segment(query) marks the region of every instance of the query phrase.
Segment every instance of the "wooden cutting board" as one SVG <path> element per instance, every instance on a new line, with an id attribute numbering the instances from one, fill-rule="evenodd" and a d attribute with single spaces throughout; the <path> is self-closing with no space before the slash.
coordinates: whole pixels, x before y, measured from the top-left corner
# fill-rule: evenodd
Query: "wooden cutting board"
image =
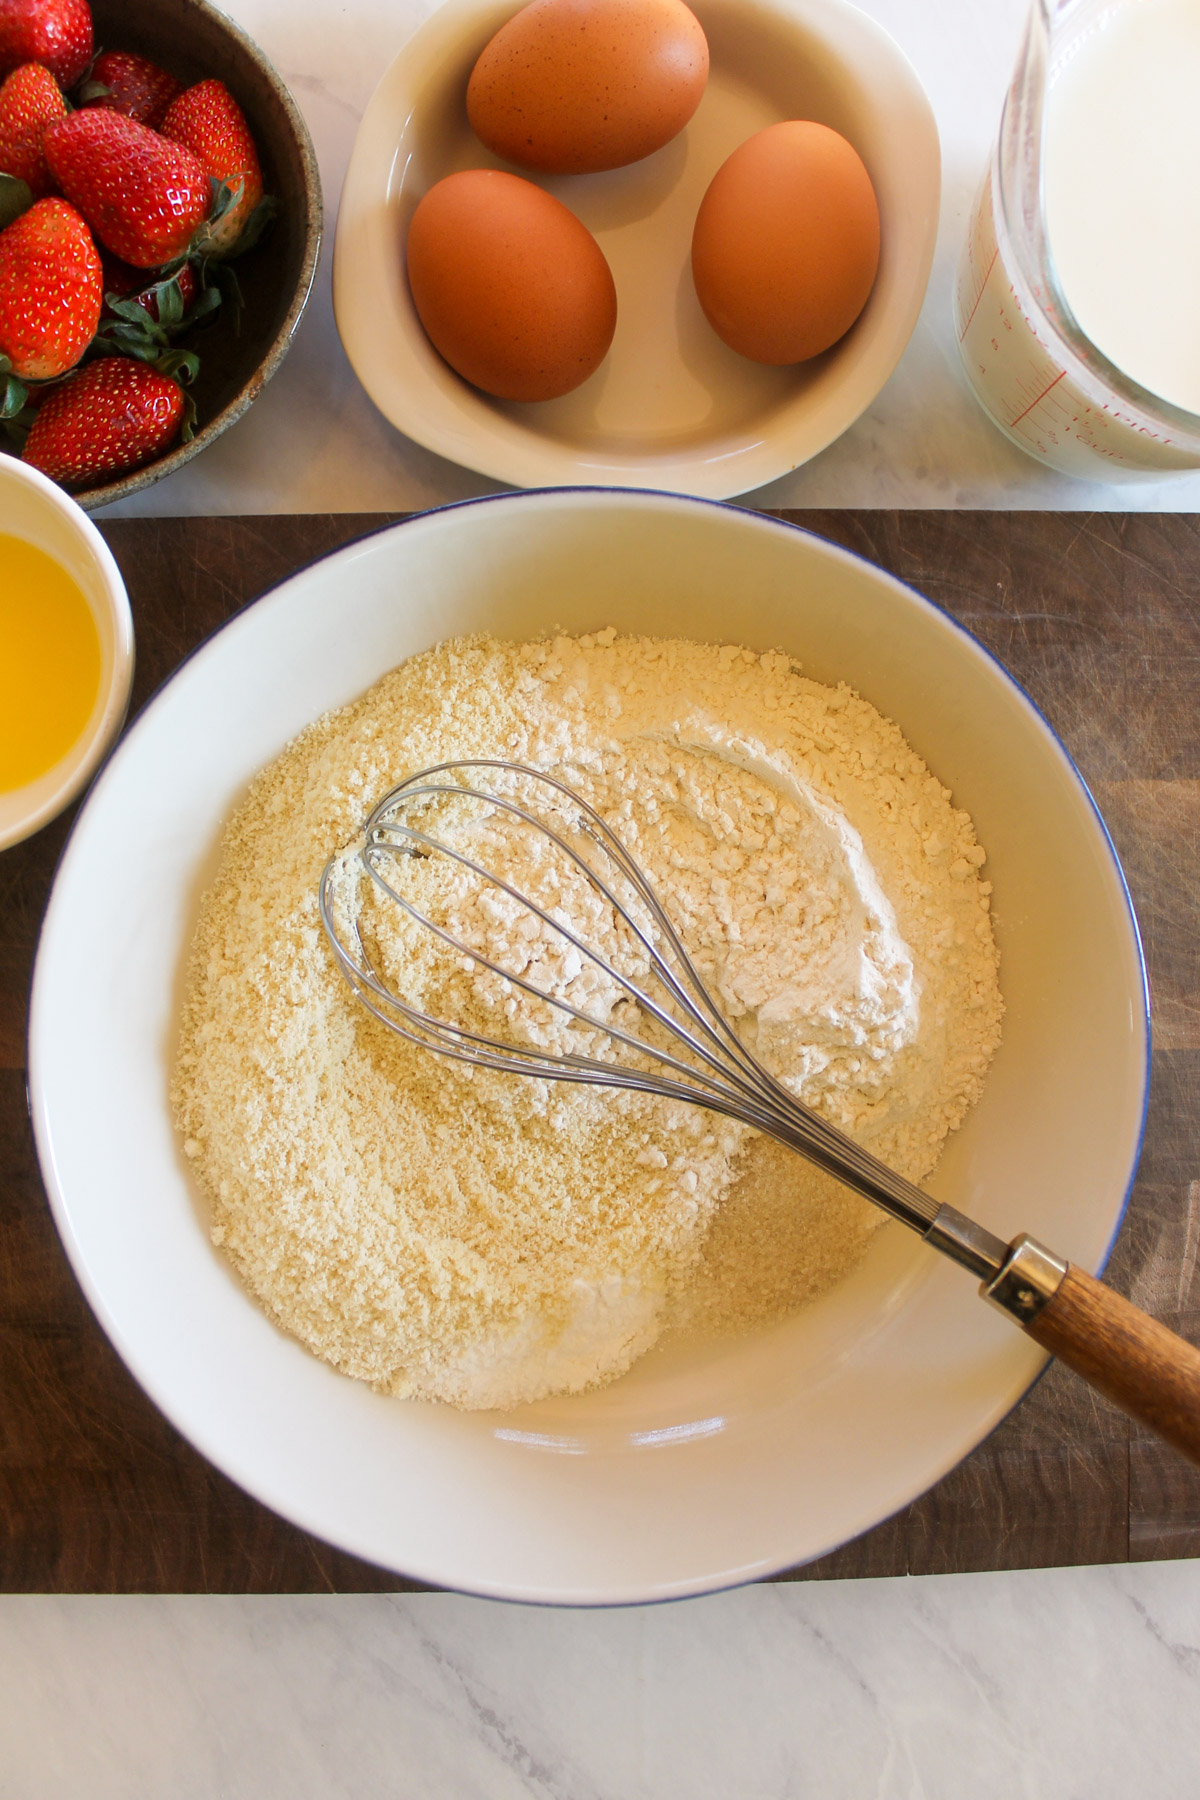
<path id="1" fill-rule="evenodd" d="M 1144 935 L 1154 999 L 1154 1060 L 1149 1123 L 1137 1186 L 1108 1274 L 1119 1289 L 1194 1341 L 1200 1339 L 1200 687 L 1200 522 L 1187 515 L 831 511 L 783 515 L 880 563 L 947 609 L 998 654 L 1055 725 L 1092 788 L 1124 862 Z M 71 813 L 26 844 L 0 854 L 0 1591 L 258 1592 L 401 1589 L 412 1585 L 305 1536 L 241 1492 L 189 1447 L 140 1392 L 93 1320 L 60 1248 L 40 1182 L 26 1110 L 24 1071 L 28 984 L 40 918 Z M 1017 1411 L 971 1458 L 902 1514 L 796 1576 L 895 1575 L 1200 1556 L 1200 1475 L 1055 1366 Z M 130 587 L 138 645 L 135 711 L 194 646 L 255 595 L 315 557 L 386 521 L 378 516 L 116 521 L 103 528 Z"/>

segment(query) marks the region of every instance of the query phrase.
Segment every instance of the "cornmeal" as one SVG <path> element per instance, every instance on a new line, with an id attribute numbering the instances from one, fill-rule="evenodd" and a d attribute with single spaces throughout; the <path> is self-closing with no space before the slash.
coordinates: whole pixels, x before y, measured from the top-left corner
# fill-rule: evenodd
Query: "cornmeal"
<path id="1" fill-rule="evenodd" d="M 999 1035 L 1002 1008 L 983 854 L 970 821 L 889 721 L 848 688 L 816 685 L 784 654 L 619 636 L 612 632 L 519 645 L 479 638 L 449 642 L 402 665 L 355 703 L 314 723 L 256 780 L 227 830 L 221 871 L 203 906 L 190 974 L 172 1102 L 188 1155 L 212 1206 L 213 1238 L 275 1321 L 338 1369 L 399 1396 L 502 1408 L 611 1381 L 669 1330 L 738 1331 L 771 1321 L 839 1280 L 859 1258 L 882 1215 L 751 1128 L 677 1101 L 472 1069 L 403 1041 L 365 1011 L 340 976 L 317 915 L 317 886 L 328 858 L 339 855 L 342 887 L 398 992 L 556 1053 L 568 1041 L 553 1009 L 518 1006 L 504 980 L 444 954 L 357 878 L 356 848 L 370 806 L 414 770 L 456 758 L 498 756 L 556 774 L 598 810 L 646 872 L 709 986 L 743 1039 L 786 1086 L 911 1179 L 922 1180 L 979 1092 Z M 474 946 L 600 1021 L 623 1019 L 619 992 L 496 890 L 432 866 L 411 867 L 416 887 Z M 587 926 L 583 935 L 615 953 L 620 935 L 604 908 L 538 859 L 520 835 L 488 843 L 510 884 Z"/>

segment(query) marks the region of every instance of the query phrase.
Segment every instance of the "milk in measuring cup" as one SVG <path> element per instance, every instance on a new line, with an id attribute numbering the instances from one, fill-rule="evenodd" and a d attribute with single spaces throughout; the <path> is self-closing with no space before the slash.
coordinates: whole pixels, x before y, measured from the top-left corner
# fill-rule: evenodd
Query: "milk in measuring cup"
<path id="1" fill-rule="evenodd" d="M 955 295 L 956 324 L 965 368 L 983 405 L 1012 440 L 1042 460 L 1082 477 L 1131 480 L 1200 465 L 1200 395 L 1200 0 L 1038 0 L 1006 108 L 998 147 L 973 216 Z"/>
<path id="2" fill-rule="evenodd" d="M 1138 0 L 1120 7 L 1082 43 L 1051 84 L 1046 116 L 1043 181 L 1047 236 L 1062 291 L 1081 329 L 1109 359 L 1153 394 L 1200 414 L 1200 40 L 1200 0 Z"/>

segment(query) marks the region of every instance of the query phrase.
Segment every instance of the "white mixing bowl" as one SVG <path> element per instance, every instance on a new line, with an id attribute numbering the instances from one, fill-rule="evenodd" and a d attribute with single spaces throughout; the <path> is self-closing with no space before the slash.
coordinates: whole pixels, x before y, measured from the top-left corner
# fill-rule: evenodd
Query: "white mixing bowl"
<path id="1" fill-rule="evenodd" d="M 890 1225 L 845 1284 L 787 1323 L 736 1343 L 651 1354 L 611 1388 L 496 1416 L 385 1398 L 325 1367 L 266 1321 L 215 1249 L 166 1113 L 185 952 L 224 820 L 253 774 L 314 716 L 355 696 L 389 667 L 446 635 L 483 630 L 519 639 L 551 629 L 618 628 L 786 648 L 819 680 L 847 679 L 893 719 L 972 815 L 988 852 L 1007 1010 L 1004 1040 L 981 1100 L 940 1165 L 932 1189 L 1006 1238 L 1025 1228 L 1091 1271 L 1104 1263 L 1134 1174 L 1146 1094 L 1148 1035 L 1143 964 L 1127 893 L 1105 830 L 1067 754 L 1029 700 L 972 637 L 930 603 L 858 558 L 764 515 L 666 495 L 566 489 L 498 497 L 416 517 L 316 563 L 237 617 L 186 663 L 139 718 L 96 786 L 66 852 L 45 923 L 33 993 L 30 1075 L 37 1145 L 59 1228 L 87 1294 L 128 1366 L 177 1426 L 236 1481 L 296 1523 L 375 1562 L 424 1580 L 491 1595 L 582 1604 L 668 1598 L 752 1579 L 816 1556 L 895 1512 L 967 1454 L 1019 1399 L 1044 1361 L 1036 1346 L 979 1299 L 972 1279 Z"/>

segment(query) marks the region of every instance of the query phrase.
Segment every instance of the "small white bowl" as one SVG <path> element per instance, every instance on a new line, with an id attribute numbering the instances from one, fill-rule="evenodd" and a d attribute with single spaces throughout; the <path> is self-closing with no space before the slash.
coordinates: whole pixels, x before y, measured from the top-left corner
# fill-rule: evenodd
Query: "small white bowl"
<path id="1" fill-rule="evenodd" d="M 448 635 L 484 631 L 511 638 L 602 627 L 788 649 L 818 681 L 848 680 L 893 719 L 973 817 L 989 855 L 1006 1011 L 1003 1041 L 982 1096 L 940 1163 L 930 1190 L 1007 1239 L 1025 1229 L 1090 1271 L 1102 1266 L 1121 1218 L 1137 1159 L 1147 1088 L 1148 1018 L 1137 931 L 1117 860 L 1085 787 L 1045 720 L 990 654 L 941 610 L 863 560 L 768 516 L 675 496 L 592 490 L 500 495 L 410 519 L 317 562 L 238 615 L 178 670 L 129 731 L 88 801 L 61 864 L 39 944 L 29 1030 L 30 1107 L 50 1204 L 83 1290 L 132 1373 L 178 1428 L 226 1473 L 283 1516 L 362 1557 L 426 1581 L 496 1596 L 577 1604 L 667 1599 L 751 1580 L 816 1556 L 895 1513 L 971 1451 L 1020 1398 L 1046 1360 L 1036 1344 L 979 1298 L 973 1280 L 893 1224 L 840 1286 L 781 1324 L 741 1339 L 653 1351 L 610 1388 L 494 1414 L 390 1399 L 338 1374 L 281 1333 L 255 1305 L 208 1237 L 206 1211 L 168 1116 L 167 1088 L 198 898 L 214 875 L 222 825 L 255 773 L 319 713 L 347 703 L 390 667 Z"/>
<path id="2" fill-rule="evenodd" d="M 125 584 L 105 541 L 78 504 L 45 476 L 11 456 L 0 455 L 0 534 L 18 537 L 47 553 L 75 580 L 87 601 L 96 624 L 101 648 L 101 674 L 95 703 L 82 733 L 59 761 L 35 781 L 0 795 L 0 851 L 23 840 L 57 816 L 85 787 L 125 719 L 134 666 L 133 626 Z"/>
<path id="3" fill-rule="evenodd" d="M 434 351 L 418 321 L 405 277 L 404 245 L 417 200 L 442 176 L 467 167 L 505 167 L 473 136 L 465 112 L 465 88 L 474 61 L 495 30 L 517 10 L 518 0 L 448 0 L 412 36 L 384 76 L 362 120 L 343 189 L 335 244 L 334 303 L 341 340 L 362 384 L 387 419 L 419 444 L 468 467 L 519 486 L 589 483 L 679 490 L 716 499 L 747 492 L 803 464 L 844 432 L 872 402 L 897 364 L 916 323 L 928 281 L 938 221 L 941 157 L 932 109 L 910 64 L 882 28 L 843 0 L 693 0 L 710 45 L 711 77 L 699 110 L 678 138 L 639 164 L 600 175 L 538 179 L 588 225 L 610 262 L 618 293 L 618 323 L 612 349 L 599 370 L 573 393 L 552 402 L 522 405 L 495 401 L 462 381 Z M 816 119 L 847 136 L 868 166 L 881 207 L 882 247 L 878 278 L 864 312 L 848 335 L 824 356 L 794 367 L 769 369 L 738 356 L 718 339 L 699 308 L 690 273 L 690 243 L 696 212 L 712 176 L 737 145 L 769 123 L 796 117 Z"/>

